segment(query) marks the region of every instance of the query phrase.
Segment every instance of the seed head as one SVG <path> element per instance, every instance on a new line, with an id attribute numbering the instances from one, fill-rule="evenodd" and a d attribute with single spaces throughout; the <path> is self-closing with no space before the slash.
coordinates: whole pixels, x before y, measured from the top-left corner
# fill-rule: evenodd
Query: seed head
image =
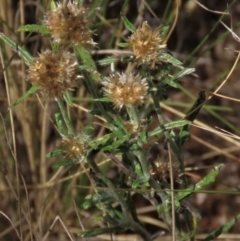
<path id="1" fill-rule="evenodd" d="M 71 159 L 79 162 L 83 160 L 86 155 L 87 149 L 88 146 L 86 142 L 82 141 L 79 137 L 72 138 L 74 137 L 63 137 L 61 142 L 60 147 L 63 151 L 64 158 L 67 159 Z"/>
<path id="2" fill-rule="evenodd" d="M 151 29 L 151 28 L 145 20 L 140 28 L 136 30 L 137 31 L 133 33 L 129 39 L 130 46 L 132 47 L 133 52 L 137 65 L 146 65 L 153 69 L 154 69 L 156 64 L 160 62 L 158 59 L 158 57 L 163 49 L 167 46 L 164 44 L 162 39 L 159 35 L 159 29 L 155 29 L 155 30 Z"/>
<path id="3" fill-rule="evenodd" d="M 133 75 L 133 73 L 122 73 L 124 74 L 116 73 L 118 74 L 113 74 L 108 77 L 104 83 L 103 81 L 105 95 L 110 98 L 113 102 L 115 106 L 121 109 L 124 105 L 139 105 L 143 104 L 147 96 L 148 88 L 148 86 L 145 78 L 143 79 L 138 75 Z"/>
<path id="4" fill-rule="evenodd" d="M 36 86 L 41 87 L 43 92 L 50 96 L 57 97 L 62 96 L 65 91 L 73 90 L 71 89 L 76 86 L 76 79 L 81 77 L 78 76 L 76 71 L 77 61 L 73 54 L 69 52 L 65 51 L 59 52 L 52 52 L 48 50 L 39 54 L 39 57 L 35 58 L 29 65 L 27 80 Z"/>
<path id="5" fill-rule="evenodd" d="M 167 160 L 160 159 L 158 158 L 152 165 L 151 169 L 150 167 L 150 172 L 155 179 L 159 181 L 161 181 L 166 180 L 170 178 L 170 162 Z M 173 176 L 174 180 L 178 182 L 180 182 L 179 176 L 180 172 L 180 170 L 179 163 L 175 160 L 172 161 Z"/>
<path id="6" fill-rule="evenodd" d="M 79 46 L 81 45 L 85 47 L 92 45 L 95 45 L 91 37 L 93 32 L 88 27 L 90 21 L 87 15 L 88 9 L 84 6 L 79 4 L 75 1 L 71 2 L 69 1 L 66 5 L 60 4 L 57 5 L 57 8 L 47 13 L 43 21 L 43 25 L 49 28 L 52 34 L 54 41 L 59 43 L 63 45 L 67 45 L 71 44 L 75 46 Z"/>

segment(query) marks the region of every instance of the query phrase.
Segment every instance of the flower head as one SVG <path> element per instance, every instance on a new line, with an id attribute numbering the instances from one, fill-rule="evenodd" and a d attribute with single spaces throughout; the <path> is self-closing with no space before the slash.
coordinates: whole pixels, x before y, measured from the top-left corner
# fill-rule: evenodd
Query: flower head
<path id="1" fill-rule="evenodd" d="M 41 87 L 42 91 L 45 92 L 48 96 L 58 97 L 62 96 L 65 91 L 72 90 L 72 88 L 76 86 L 75 80 L 81 76 L 78 76 L 76 71 L 77 61 L 74 55 L 69 52 L 65 51 L 59 52 L 52 52 L 48 50 L 38 55 L 40 57 L 35 58 L 29 65 L 27 80 L 36 86 Z"/>
<path id="2" fill-rule="evenodd" d="M 52 34 L 53 39 L 57 42 L 64 45 L 73 44 L 71 45 L 77 46 L 81 45 L 84 46 L 95 45 L 91 37 L 93 32 L 88 27 L 90 21 L 88 17 L 87 18 L 87 13 L 88 9 L 84 6 L 79 4 L 75 1 L 71 2 L 69 1 L 66 5 L 60 4 L 57 5 L 57 8 L 47 13 L 43 22 L 43 26 L 44 25 L 49 28 Z"/>
<path id="3" fill-rule="evenodd" d="M 170 178 L 170 162 L 167 160 L 160 159 L 158 158 L 152 165 L 151 169 L 150 167 L 150 172 L 155 179 L 159 181 L 161 181 L 166 180 Z M 173 177 L 175 181 L 180 182 L 182 181 L 179 178 L 180 171 L 179 162 L 178 162 L 175 160 L 173 160 L 172 163 Z"/>
<path id="4" fill-rule="evenodd" d="M 103 81 L 105 95 L 111 99 L 115 105 L 117 107 L 122 108 L 124 104 L 125 105 L 139 105 L 143 104 L 147 96 L 148 88 L 148 86 L 145 77 L 143 80 L 139 75 L 135 75 L 132 73 L 122 73 L 124 74 L 116 73 L 118 74 L 113 74 L 108 77 L 104 83 Z"/>
<path id="5" fill-rule="evenodd" d="M 129 39 L 130 46 L 132 47 L 133 52 L 135 59 L 138 65 L 144 64 L 145 65 L 150 66 L 150 68 L 154 69 L 156 64 L 159 62 L 158 57 L 161 52 L 166 46 L 166 44 L 164 44 L 162 39 L 159 35 L 159 29 L 152 30 L 151 28 L 146 21 L 142 24 L 141 28 L 137 29 L 136 32 L 133 33 Z"/>
<path id="6" fill-rule="evenodd" d="M 62 149 L 63 153 L 65 159 L 70 159 L 81 162 L 86 156 L 87 150 L 87 146 L 88 148 L 87 142 L 82 141 L 79 137 L 63 137 L 59 147 Z"/>

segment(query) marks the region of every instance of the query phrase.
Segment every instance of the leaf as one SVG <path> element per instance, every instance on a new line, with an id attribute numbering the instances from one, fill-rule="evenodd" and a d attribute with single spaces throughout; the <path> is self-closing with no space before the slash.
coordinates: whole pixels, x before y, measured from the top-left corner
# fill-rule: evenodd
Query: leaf
<path id="1" fill-rule="evenodd" d="M 57 7 L 56 3 L 53 1 L 51 1 L 50 8 L 52 10 L 56 9 Z"/>
<path id="2" fill-rule="evenodd" d="M 66 136 L 67 134 L 67 133 L 63 125 L 62 115 L 60 113 L 56 113 L 55 116 L 55 118 L 58 130 L 59 131 L 61 135 Z"/>
<path id="3" fill-rule="evenodd" d="M 178 88 L 178 84 L 175 80 L 177 79 L 174 78 L 170 78 L 172 79 L 166 79 L 165 78 L 164 83 L 174 88 Z"/>
<path id="4" fill-rule="evenodd" d="M 175 75 L 174 76 L 175 79 L 178 79 L 186 75 L 193 73 L 195 70 L 195 68 L 184 68 L 184 69 L 180 71 Z"/>
<path id="5" fill-rule="evenodd" d="M 207 235 L 207 237 L 202 241 L 207 241 L 214 240 L 219 236 L 224 233 L 228 232 L 239 220 L 240 222 L 240 214 L 238 214 L 235 218 L 228 222 L 223 226 Z"/>
<path id="6" fill-rule="evenodd" d="M 160 126 L 161 127 L 158 127 L 154 130 L 148 133 L 149 138 L 150 137 L 158 135 L 162 133 L 167 130 L 172 130 L 170 129 L 181 127 L 186 125 L 190 123 L 188 120 L 176 120 L 178 121 L 173 121 Z"/>
<path id="7" fill-rule="evenodd" d="M 136 30 L 135 26 L 126 18 L 126 16 L 121 13 L 121 17 L 123 21 L 125 26 L 130 32 L 134 33 Z"/>
<path id="8" fill-rule="evenodd" d="M 63 95 L 64 100 L 66 101 L 69 106 L 72 106 L 73 104 L 71 97 L 68 91 L 65 91 Z"/>
<path id="9" fill-rule="evenodd" d="M 92 58 L 90 52 L 82 46 L 78 46 L 80 47 L 75 48 L 76 54 L 79 56 L 85 66 L 86 65 L 91 71 L 91 69 L 95 70 L 96 68 L 95 63 Z"/>
<path id="10" fill-rule="evenodd" d="M 117 43 L 117 46 L 125 48 L 129 46 L 129 43 Z"/>
<path id="11" fill-rule="evenodd" d="M 175 66 L 180 66 L 182 65 L 182 61 L 181 63 L 178 59 L 174 58 L 171 54 L 165 53 L 161 53 L 160 57 L 159 55 L 158 58 L 159 60 L 166 63 L 170 63 Z"/>
<path id="12" fill-rule="evenodd" d="M 52 168 L 54 169 L 58 169 L 59 167 L 63 166 L 67 167 L 65 166 L 71 166 L 77 164 L 72 160 L 66 160 L 62 161 L 58 161 L 58 162 L 54 164 Z"/>
<path id="13" fill-rule="evenodd" d="M 102 98 L 98 98 L 94 99 L 94 101 L 107 102 L 112 102 L 112 100 L 108 97 L 104 97 Z"/>
<path id="14" fill-rule="evenodd" d="M 171 78 L 169 79 L 166 78 L 163 82 L 175 88 L 178 88 L 178 82 L 177 84 L 176 80 L 182 77 L 195 71 L 195 69 L 193 68 L 186 68 L 180 71 Z"/>
<path id="15" fill-rule="evenodd" d="M 48 158 L 49 158 L 61 155 L 63 151 L 61 150 L 63 149 L 59 149 L 48 153 L 46 156 Z"/>
<path id="16" fill-rule="evenodd" d="M 123 137 L 121 139 L 113 141 L 111 145 L 106 146 L 101 149 L 102 152 L 107 151 L 112 151 L 117 150 L 119 146 L 123 144 L 129 137 L 127 136 Z"/>
<path id="17" fill-rule="evenodd" d="M 102 234 L 109 233 L 113 233 L 122 232 L 126 229 L 125 228 L 119 227 L 112 227 L 108 228 L 95 228 L 88 231 L 86 231 L 78 233 L 79 236 L 87 238 L 88 237 L 94 237 Z"/>
<path id="18" fill-rule="evenodd" d="M 193 186 L 188 188 L 184 190 L 179 192 L 175 197 L 178 201 L 180 201 L 188 196 L 193 193 L 200 190 L 204 187 L 215 181 L 215 180 L 219 173 L 220 169 L 224 166 L 223 164 L 219 164 L 209 173 L 199 182 Z"/>
<path id="19" fill-rule="evenodd" d="M 17 31 L 24 32 L 34 32 L 44 34 L 50 34 L 51 32 L 47 27 L 40 25 L 34 24 L 30 24 L 28 25 L 24 25 L 20 27 L 19 27 Z"/>
<path id="20" fill-rule="evenodd" d="M 139 179 L 135 180 L 132 184 L 132 188 L 135 189 L 139 187 L 140 187 L 148 185 L 148 182 L 150 178 L 150 175 L 149 177 L 141 176 Z"/>
<path id="21" fill-rule="evenodd" d="M 10 109 L 11 108 L 16 106 L 25 100 L 30 96 L 34 94 L 39 90 L 42 88 L 36 86 L 32 86 L 25 94 L 25 95 L 21 97 L 10 105 Z"/>
<path id="22" fill-rule="evenodd" d="M 109 58 L 105 58 L 103 59 L 98 61 L 98 64 L 102 66 L 109 65 L 117 61 L 118 59 L 114 57 L 107 57 Z"/>
<path id="23" fill-rule="evenodd" d="M 8 37 L 5 34 L 1 33 L 0 34 L 0 39 L 1 39 L 7 44 L 15 51 L 19 54 L 19 56 L 23 59 L 26 64 L 29 64 L 33 59 L 33 57 L 25 50 L 21 47 Z"/>

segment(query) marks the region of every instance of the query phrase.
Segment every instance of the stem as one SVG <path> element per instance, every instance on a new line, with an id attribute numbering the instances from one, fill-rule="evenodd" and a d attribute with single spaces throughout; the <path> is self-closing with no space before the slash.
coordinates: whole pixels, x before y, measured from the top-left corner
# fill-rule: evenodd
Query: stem
<path id="1" fill-rule="evenodd" d="M 122 197 L 116 190 L 115 192 L 115 187 L 113 183 L 108 178 L 103 175 L 101 171 L 97 165 L 94 160 L 95 153 L 90 153 L 87 158 L 89 163 L 96 174 L 108 187 L 114 198 L 120 203 L 122 211 L 124 216 L 124 220 L 120 224 L 121 226 L 127 228 L 125 229 L 130 229 L 138 233 L 147 241 L 151 241 L 151 238 L 148 233 L 140 224 L 135 221 L 134 220 L 128 207 L 128 206 Z"/>
<path id="2" fill-rule="evenodd" d="M 139 127 L 139 119 L 136 108 L 134 105 L 126 105 L 126 108 L 130 119 L 133 123 L 134 125 L 134 129 L 138 129 Z"/>
<path id="3" fill-rule="evenodd" d="M 58 98 L 56 100 L 58 104 L 59 108 L 65 123 L 67 127 L 68 133 L 69 135 L 74 136 L 74 131 L 71 121 L 69 119 L 64 105 L 62 99 Z"/>

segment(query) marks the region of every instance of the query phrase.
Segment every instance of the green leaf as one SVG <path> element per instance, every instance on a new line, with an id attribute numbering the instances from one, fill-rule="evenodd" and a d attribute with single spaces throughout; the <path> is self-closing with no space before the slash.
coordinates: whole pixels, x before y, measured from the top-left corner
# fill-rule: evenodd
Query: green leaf
<path id="1" fill-rule="evenodd" d="M 180 71 L 175 75 L 174 76 L 175 79 L 178 79 L 186 75 L 193 73 L 195 70 L 195 68 L 184 68 L 184 69 Z"/>
<path id="2" fill-rule="evenodd" d="M 98 61 L 98 64 L 102 66 L 109 65 L 117 61 L 118 59 L 114 57 L 109 57 L 105 58 L 101 60 Z"/>
<path id="3" fill-rule="evenodd" d="M 170 63 L 175 66 L 180 66 L 182 65 L 182 61 L 181 63 L 178 59 L 175 58 L 171 55 L 167 53 L 161 53 L 160 57 L 159 55 L 158 58 L 159 60 L 166 63 Z"/>
<path id="4" fill-rule="evenodd" d="M 59 149 L 48 153 L 46 156 L 48 158 L 49 158 L 61 155 L 63 151 L 61 150 L 63 149 Z"/>
<path id="5" fill-rule="evenodd" d="M 34 24 L 30 24 L 28 25 L 24 25 L 20 27 L 19 27 L 17 31 L 24 32 L 34 32 L 44 34 L 50 34 L 51 32 L 47 27 L 40 25 Z"/>
<path id="6" fill-rule="evenodd" d="M 228 222 L 223 226 L 207 235 L 207 237 L 202 241 L 207 241 L 214 240 L 219 236 L 224 233 L 228 232 L 239 220 L 240 222 L 240 214 L 238 214 L 235 218 Z"/>
<path id="7" fill-rule="evenodd" d="M 71 97 L 68 91 L 65 91 L 63 95 L 64 100 L 66 101 L 69 106 L 72 106 L 73 104 Z"/>
<path id="8" fill-rule="evenodd" d="M 94 132 L 94 128 L 92 126 L 88 125 L 85 127 L 84 128 L 82 131 L 83 135 L 89 136 L 93 136 Z"/>
<path id="9" fill-rule="evenodd" d="M 178 88 L 178 84 L 175 80 L 177 79 L 174 78 L 170 78 L 172 79 L 166 79 L 165 78 L 164 83 L 174 88 Z"/>
<path id="10" fill-rule="evenodd" d="M 18 105 L 19 104 L 25 100 L 29 97 L 34 94 L 39 90 L 42 88 L 36 86 L 32 86 L 25 94 L 25 95 L 21 97 L 10 105 L 10 109 L 11 108 Z"/>
<path id="11" fill-rule="evenodd" d="M 89 144 L 93 149 L 97 149 L 99 146 L 103 145 L 103 146 L 107 144 L 107 142 L 112 141 L 114 136 L 113 134 L 107 134 L 102 137 L 91 141 L 90 140 Z"/>
<path id="12" fill-rule="evenodd" d="M 121 12 L 121 17 L 123 21 L 125 26 L 130 32 L 134 33 L 136 30 L 135 26 L 125 17 L 127 16 L 124 16 Z"/>
<path id="13" fill-rule="evenodd" d="M 101 151 L 112 151 L 117 150 L 119 146 L 123 144 L 128 138 L 128 136 L 124 136 L 126 137 L 122 137 L 121 139 L 113 141 L 111 145 L 106 146 L 101 149 Z"/>
<path id="14" fill-rule="evenodd" d="M 144 130 L 140 132 L 140 135 L 139 135 L 142 142 L 145 143 L 147 142 L 147 134 L 146 130 Z"/>
<path id="15" fill-rule="evenodd" d="M 112 102 L 112 100 L 108 97 L 104 97 L 102 98 L 98 98 L 94 99 L 94 101 L 107 102 Z"/>
<path id="16" fill-rule="evenodd" d="M 95 228 L 88 231 L 86 231 L 78 233 L 79 236 L 87 238 L 88 237 L 94 237 L 102 234 L 109 233 L 123 232 L 125 229 L 126 228 L 118 227 L 111 227 L 109 228 Z"/>
<path id="17" fill-rule="evenodd" d="M 88 200 L 86 201 L 82 204 L 82 208 L 86 210 L 87 209 L 88 209 L 93 206 L 93 205 L 92 201 Z"/>
<path id="18" fill-rule="evenodd" d="M 178 121 L 173 121 L 160 126 L 161 127 L 158 127 L 154 130 L 148 133 L 149 138 L 150 137 L 158 135 L 162 133 L 167 130 L 170 130 L 174 128 L 178 128 L 186 125 L 190 123 L 188 120 L 176 120 Z"/>
<path id="19" fill-rule="evenodd" d="M 1 39 L 12 48 L 13 48 L 13 50 L 17 52 L 27 65 L 28 64 L 33 60 L 33 57 L 25 50 L 21 47 L 8 37 L 5 34 L 1 33 L 0 34 L 0 39 Z"/>
<path id="20" fill-rule="evenodd" d="M 129 46 L 129 43 L 117 43 L 117 46 L 125 48 Z"/>
<path id="21" fill-rule="evenodd" d="M 55 118 L 58 130 L 61 134 L 61 135 L 65 136 L 67 135 L 67 131 L 65 129 L 63 125 L 62 115 L 60 113 L 56 113 L 55 116 Z"/>
<path id="22" fill-rule="evenodd" d="M 170 79 L 166 78 L 163 82 L 175 88 L 178 88 L 178 82 L 177 84 L 176 80 L 182 77 L 195 71 L 195 69 L 193 68 L 186 68 L 180 71 L 171 78 Z"/>
<path id="23" fill-rule="evenodd" d="M 75 50 L 78 56 L 79 56 L 83 63 L 85 65 L 91 70 L 95 70 L 96 68 L 95 63 L 91 56 L 90 52 L 82 46 L 78 46 L 80 47 L 75 48 Z"/>
<path id="24" fill-rule="evenodd" d="M 52 168 L 54 169 L 58 169 L 59 167 L 63 166 L 67 167 L 65 166 L 71 166 L 77 164 L 72 160 L 66 160 L 62 161 L 58 161 L 58 162 L 54 164 Z"/>
<path id="25" fill-rule="evenodd" d="M 193 186 L 188 188 L 184 190 L 179 192 L 175 197 L 178 201 L 180 201 L 188 196 L 193 193 L 200 190 L 204 187 L 215 181 L 215 180 L 219 173 L 220 169 L 225 165 L 221 164 L 220 164 L 216 166 L 215 165 L 214 170 L 213 170 L 209 173 L 199 182 Z"/>
<path id="26" fill-rule="evenodd" d="M 150 178 L 150 175 L 149 177 L 141 176 L 139 179 L 135 180 L 132 184 L 132 188 L 135 189 L 139 187 L 146 186 L 148 186 L 148 182 Z"/>
<path id="27" fill-rule="evenodd" d="M 52 10 L 56 9 L 57 7 L 56 3 L 53 1 L 51 1 L 50 8 Z"/>

